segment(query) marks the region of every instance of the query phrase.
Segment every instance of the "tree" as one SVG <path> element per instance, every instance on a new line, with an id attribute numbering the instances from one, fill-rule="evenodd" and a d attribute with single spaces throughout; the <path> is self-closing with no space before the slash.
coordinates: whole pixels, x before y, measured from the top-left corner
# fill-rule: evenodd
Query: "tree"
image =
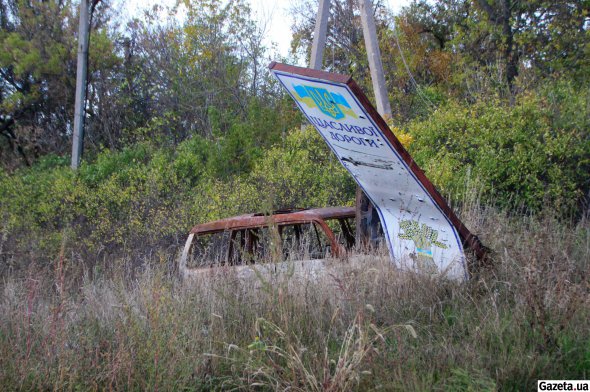
<path id="1" fill-rule="evenodd" d="M 586 0 L 559 1 L 533 0 L 441 0 L 433 4 L 424 0 L 418 0 L 404 10 L 403 16 L 422 33 L 429 35 L 440 44 L 440 48 L 461 57 L 461 62 L 467 69 L 454 71 L 485 70 L 486 77 L 493 79 L 497 73 L 501 75 L 499 87 L 508 91 L 511 97 L 515 94 L 516 81 L 520 73 L 535 69 L 541 77 L 551 76 L 566 69 L 578 78 L 587 77 L 588 62 L 587 49 L 590 36 L 588 30 L 590 23 L 589 14 L 590 10 Z"/>
<path id="2" fill-rule="evenodd" d="M 0 160 L 6 167 L 16 167 L 19 161 L 14 159 L 14 152 L 28 165 L 35 157 L 51 152 L 60 152 L 67 150 L 73 116 L 73 108 L 75 77 L 76 40 L 75 33 L 77 20 L 72 3 L 66 0 L 28 0 L 0 0 L 0 92 L 0 134 L 3 140 L 0 145 Z M 94 49 L 91 55 L 91 63 L 96 68 L 102 70 L 111 57 L 112 49 L 105 34 L 100 32 L 93 40 Z M 94 29 L 99 28 L 105 21 L 101 19 L 94 19 Z"/>
<path id="3" fill-rule="evenodd" d="M 193 134 L 214 138 L 225 134 L 236 119 L 243 119 L 248 113 L 249 98 L 259 96 L 259 90 L 265 81 L 261 71 L 261 63 L 264 50 L 262 43 L 262 34 L 250 17 L 250 10 L 244 1 L 235 1 L 224 4 L 218 0 L 187 0 L 177 2 L 186 16 L 181 26 L 174 17 L 163 23 L 159 19 L 160 9 L 146 13 L 144 20 L 135 20 L 129 26 L 124 43 L 125 76 L 123 83 L 125 92 L 130 98 L 129 103 L 138 109 L 134 113 L 141 113 L 148 118 L 139 128 L 127 127 L 132 137 L 139 137 L 145 132 L 156 137 L 164 137 L 168 142 L 177 143 Z M 152 131 L 159 132 L 156 136 Z"/>

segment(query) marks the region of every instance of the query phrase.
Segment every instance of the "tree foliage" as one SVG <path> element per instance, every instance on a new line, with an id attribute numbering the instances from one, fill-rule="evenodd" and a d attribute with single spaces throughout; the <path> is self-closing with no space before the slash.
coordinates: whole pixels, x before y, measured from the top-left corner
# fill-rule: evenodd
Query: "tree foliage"
<path id="1" fill-rule="evenodd" d="M 434 3 L 418 0 L 403 11 L 399 18 L 399 22 L 413 26 L 413 32 L 421 35 L 423 40 L 432 42 L 431 51 L 442 50 L 453 56 L 455 79 L 464 82 L 460 88 L 472 96 L 489 91 L 478 89 L 474 91 L 466 84 L 485 85 L 491 81 L 492 89 L 513 95 L 526 88 L 527 78 L 545 78 L 567 74 L 579 81 L 587 81 L 588 69 L 588 52 L 590 10 L 586 1 L 578 0 L 557 2 L 540 0 L 442 0 Z"/>
<path id="2" fill-rule="evenodd" d="M 93 15 L 90 39 L 89 74 L 86 110 L 86 151 L 92 155 L 102 148 L 121 148 L 132 143 L 150 140 L 174 146 L 194 134 L 213 139 L 224 137 L 234 129 L 236 124 L 251 119 L 253 111 L 293 112 L 263 69 L 265 61 L 262 31 L 251 18 L 249 7 L 245 1 L 222 2 L 217 0 L 178 1 L 185 16 L 182 22 L 173 14 L 163 21 L 161 16 L 173 11 L 158 7 L 145 13 L 143 18 L 130 21 L 123 29 L 113 28 L 109 21 L 114 16 L 110 1 L 101 1 Z M 77 15 L 78 5 L 69 1 L 44 1 L 2 0 L 0 8 L 0 39 L 3 49 L 0 59 L 0 130 L 4 138 L 1 146 L 3 167 L 16 168 L 15 153 L 28 164 L 48 152 L 62 154 L 67 152 L 72 126 L 75 79 Z M 271 137 L 261 143 L 259 137 L 256 146 L 269 145 L 276 139 Z M 291 125 L 288 121 L 281 127 L 282 131 Z M 294 117 L 284 112 L 283 118 Z"/>
<path id="3" fill-rule="evenodd" d="M 0 97 L 0 147 L 1 161 L 9 166 L 15 166 L 18 158 L 28 164 L 35 158 L 50 152 L 62 153 L 69 140 L 73 110 L 75 79 L 76 39 L 77 15 L 70 1 L 45 1 L 1 0 L 0 5 Z M 93 27 L 96 31 L 92 39 L 91 66 L 97 72 L 111 69 L 116 63 L 113 48 L 105 30 L 104 20 L 95 17 Z"/>

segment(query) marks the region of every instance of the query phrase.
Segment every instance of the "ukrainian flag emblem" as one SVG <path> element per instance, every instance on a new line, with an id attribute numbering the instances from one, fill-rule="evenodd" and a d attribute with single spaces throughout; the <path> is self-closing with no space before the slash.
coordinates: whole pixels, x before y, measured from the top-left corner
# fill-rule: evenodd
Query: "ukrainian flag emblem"
<path id="1" fill-rule="evenodd" d="M 295 97 L 298 101 L 303 103 L 308 107 L 315 107 L 319 108 L 321 112 L 337 120 L 344 118 L 348 115 L 354 118 L 358 118 L 346 100 L 341 94 L 330 92 L 324 88 L 315 87 L 304 85 L 293 85 L 297 96 Z"/>

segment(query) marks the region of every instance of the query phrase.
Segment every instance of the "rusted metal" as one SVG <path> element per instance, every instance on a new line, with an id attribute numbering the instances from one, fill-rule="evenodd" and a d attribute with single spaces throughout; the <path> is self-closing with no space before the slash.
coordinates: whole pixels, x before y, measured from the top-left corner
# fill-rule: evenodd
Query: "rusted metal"
<path id="1" fill-rule="evenodd" d="M 330 255 L 334 257 L 343 257 L 346 253 L 346 248 L 338 242 L 334 233 L 327 224 L 325 220 L 338 219 L 342 225 L 344 219 L 355 217 L 355 207 L 328 207 L 326 208 L 286 210 L 282 211 L 277 211 L 270 215 L 260 214 L 247 214 L 196 225 L 190 232 L 184 248 L 179 260 L 179 271 L 184 278 L 192 276 L 202 276 L 209 268 L 188 268 L 187 261 L 189 251 L 195 239 L 200 236 L 226 231 L 232 233 L 229 242 L 228 253 L 224 259 L 231 260 L 236 232 L 245 229 L 247 238 L 241 238 L 240 248 L 252 249 L 252 239 L 248 234 L 250 230 L 267 227 L 276 226 L 280 234 L 283 226 L 311 223 L 320 227 L 330 243 Z M 322 260 L 306 260 L 305 264 L 317 269 L 324 265 Z M 247 272 L 244 265 L 231 266 L 242 274 Z M 348 237 L 352 237 L 349 226 L 343 225 L 343 229 Z M 354 241 L 351 242 L 350 247 L 354 246 Z M 310 270 L 306 266 L 305 270 Z"/>
<path id="2" fill-rule="evenodd" d="M 194 234 L 207 234 L 221 231 L 265 227 L 271 224 L 281 225 L 291 223 L 322 222 L 327 219 L 347 218 L 351 218 L 355 216 L 355 207 L 327 207 L 325 208 L 307 209 L 303 210 L 283 211 L 271 215 L 259 214 L 247 214 L 223 219 L 196 225 L 190 232 Z"/>

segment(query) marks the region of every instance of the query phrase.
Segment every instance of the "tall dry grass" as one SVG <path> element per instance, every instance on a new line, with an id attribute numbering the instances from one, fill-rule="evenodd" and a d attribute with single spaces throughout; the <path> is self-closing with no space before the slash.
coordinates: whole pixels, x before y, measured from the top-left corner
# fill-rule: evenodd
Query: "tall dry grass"
<path id="1" fill-rule="evenodd" d="M 75 253 L 75 244 L 65 243 L 53 266 L 30 265 L 26 271 L 12 272 L 2 277 L 0 307 L 0 384 L 6 390 L 228 390 L 295 390 L 328 391 L 371 390 L 522 390 L 534 388 L 537 379 L 590 379 L 590 288 L 589 284 L 590 226 L 586 220 L 575 225 L 562 223 L 547 213 L 539 216 L 511 216 L 473 203 L 465 203 L 461 217 L 493 252 L 493 265 L 483 268 L 476 278 L 464 284 L 399 273 L 377 256 L 361 268 L 345 268 L 318 281 L 290 284 L 293 278 L 288 274 L 267 278 L 262 282 L 242 282 L 227 274 L 216 274 L 207 285 L 183 284 L 170 266 L 175 255 L 164 252 L 146 260 L 116 260 L 116 266 L 103 271 L 87 270 Z"/>

